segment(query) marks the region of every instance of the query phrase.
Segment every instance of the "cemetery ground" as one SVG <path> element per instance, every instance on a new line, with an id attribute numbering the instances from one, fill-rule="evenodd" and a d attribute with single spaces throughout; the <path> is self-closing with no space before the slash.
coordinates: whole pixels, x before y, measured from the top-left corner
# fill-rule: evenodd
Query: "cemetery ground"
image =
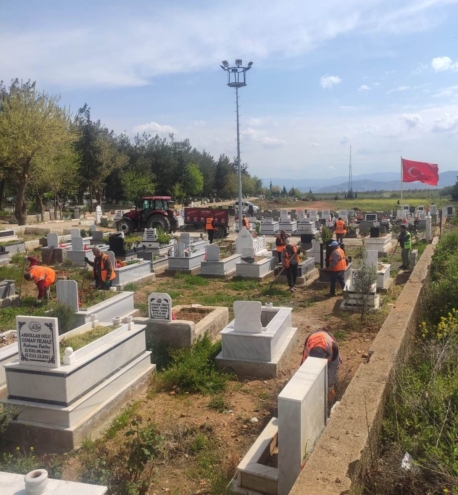
<path id="1" fill-rule="evenodd" d="M 144 284 L 131 284 L 125 289 L 135 291 L 135 306 L 144 317 L 147 313 L 147 297 L 153 291 L 169 293 L 175 305 L 196 304 L 228 307 L 233 318 L 232 305 L 235 300 L 255 300 L 293 307 L 293 324 L 298 327 L 298 333 L 288 360 L 277 378 L 267 380 L 249 379 L 241 380 L 215 369 L 214 358 L 220 349 L 220 343 L 211 343 L 206 340 L 194 345 L 190 351 L 181 351 L 170 355 L 162 349 L 154 349 L 154 362 L 159 364 L 148 391 L 129 403 L 111 424 L 102 438 L 86 441 L 80 449 L 65 455 L 40 455 L 38 445 L 32 450 L 24 450 L 13 445 L 3 448 L 0 454 L 0 470 L 25 473 L 38 466 L 48 468 L 52 477 L 108 485 L 111 494 L 222 494 L 237 465 L 272 416 L 276 416 L 277 395 L 299 367 L 304 339 L 310 332 L 323 328 L 333 332 L 339 343 L 343 359 L 338 378 L 337 399 L 341 397 L 356 370 L 368 359 L 367 353 L 376 334 L 407 279 L 397 280 L 388 293 L 382 295 L 383 302 L 381 312 L 368 314 L 362 323 L 359 314 L 339 310 L 341 297 L 328 299 L 324 296 L 330 287 L 313 284 L 309 287 L 301 287 L 291 296 L 285 284 L 270 285 L 271 279 L 261 283 L 255 281 L 234 279 L 227 281 L 177 273 L 174 277 L 158 276 L 155 282 Z M 43 312 L 45 308 L 33 306 L 35 286 L 23 283 L 24 302 L 32 312 Z M 0 328 L 14 328 L 12 324 L 18 307 L 9 308 L 13 313 L 7 318 L 0 317 Z M 82 270 L 67 266 L 61 268 L 83 285 Z M 21 258 L 13 259 L 16 267 L 12 278 L 19 282 Z M 350 248 L 349 254 L 356 255 L 356 248 Z M 400 257 L 393 261 L 399 265 Z"/>

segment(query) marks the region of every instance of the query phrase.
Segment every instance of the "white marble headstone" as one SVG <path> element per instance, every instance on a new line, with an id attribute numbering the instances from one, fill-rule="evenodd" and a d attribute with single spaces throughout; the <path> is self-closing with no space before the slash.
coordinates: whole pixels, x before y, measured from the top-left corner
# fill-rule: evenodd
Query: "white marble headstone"
<path id="1" fill-rule="evenodd" d="M 251 256 L 254 256 L 254 240 L 250 232 L 243 226 L 237 237 L 236 244 L 236 253 L 244 256 L 248 256 L 251 254 L 246 254 L 252 252 Z"/>
<path id="2" fill-rule="evenodd" d="M 190 245 L 191 241 L 191 237 L 190 233 L 186 233 L 186 232 L 180 234 L 180 242 L 184 244 L 187 248 Z"/>
<path id="3" fill-rule="evenodd" d="M 153 242 L 157 240 L 157 230 L 154 228 L 148 229 L 150 228 L 146 228 L 144 231 L 143 237 L 143 241 L 148 242 Z"/>
<path id="4" fill-rule="evenodd" d="M 71 307 L 73 311 L 77 312 L 79 310 L 78 299 L 78 283 L 74 280 L 58 280 L 57 283 L 57 299 L 59 303 L 64 304 Z"/>
<path id="5" fill-rule="evenodd" d="M 92 224 L 90 227 L 90 230 L 92 234 L 97 231 L 97 226 L 96 224 Z"/>
<path id="6" fill-rule="evenodd" d="M 96 224 L 100 224 L 102 215 L 102 209 L 100 205 L 99 204 L 96 208 L 95 217 L 95 222 Z"/>
<path id="7" fill-rule="evenodd" d="M 234 301 L 233 307 L 235 316 L 234 331 L 244 333 L 249 333 L 253 334 L 262 333 L 263 329 L 261 319 L 262 303 L 258 301 Z"/>
<path id="8" fill-rule="evenodd" d="M 207 261 L 220 261 L 220 247 L 216 244 L 212 244 L 207 246 L 206 245 L 207 257 Z"/>
<path id="9" fill-rule="evenodd" d="M 309 219 L 313 220 L 317 220 L 318 216 L 317 210 L 315 209 L 312 209 L 308 210 Z"/>
<path id="10" fill-rule="evenodd" d="M 374 266 L 377 271 L 378 263 L 378 251 L 374 250 L 367 250 L 366 253 L 366 264 L 370 266 Z"/>
<path id="11" fill-rule="evenodd" d="M 298 221 L 301 221 L 306 219 L 305 211 L 301 208 L 300 208 L 296 210 L 297 214 L 297 217 Z"/>
<path id="12" fill-rule="evenodd" d="M 82 237 L 72 237 L 71 239 L 72 247 L 72 251 L 82 251 L 84 250 L 84 246 L 83 239 Z"/>
<path id="13" fill-rule="evenodd" d="M 32 366 L 48 368 L 55 368 L 60 367 L 58 318 L 31 316 L 33 317 L 21 316 L 16 316 L 16 325 L 18 341 L 19 359 L 20 364 L 24 364 L 28 366 Z"/>
<path id="14" fill-rule="evenodd" d="M 116 268 L 116 258 L 114 252 L 110 250 L 108 250 L 107 253 L 112 263 L 113 270 L 114 269 Z"/>
<path id="15" fill-rule="evenodd" d="M 172 300 L 170 296 L 166 293 L 156 293 L 154 292 L 149 294 L 148 301 L 148 318 L 153 319 L 172 321 Z"/>
<path id="16" fill-rule="evenodd" d="M 288 214 L 288 210 L 283 209 L 281 210 L 280 211 L 280 220 L 286 220 L 284 221 L 290 220 L 290 215 Z"/>
<path id="17" fill-rule="evenodd" d="M 322 210 L 322 214 L 321 218 L 323 219 L 327 219 L 330 215 L 330 210 L 328 209 L 326 210 Z"/>
<path id="18" fill-rule="evenodd" d="M 59 241 L 58 234 L 54 233 L 48 233 L 47 236 L 47 246 L 48 248 L 53 247 L 55 248 L 59 246 Z"/>
<path id="19" fill-rule="evenodd" d="M 79 237 L 81 236 L 81 232 L 79 228 L 73 228 L 70 230 L 71 238 L 75 237 Z"/>

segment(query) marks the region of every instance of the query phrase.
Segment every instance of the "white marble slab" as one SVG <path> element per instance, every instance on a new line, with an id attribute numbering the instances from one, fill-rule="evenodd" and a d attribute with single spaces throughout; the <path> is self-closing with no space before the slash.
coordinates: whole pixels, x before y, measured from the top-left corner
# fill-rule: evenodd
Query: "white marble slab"
<path id="1" fill-rule="evenodd" d="M 234 329 L 235 332 L 254 334 L 261 333 L 263 330 L 261 320 L 262 303 L 258 301 L 234 301 L 233 307 L 235 316 Z"/>
<path id="2" fill-rule="evenodd" d="M 313 450 L 314 446 L 325 428 L 327 419 L 327 360 L 309 357 L 289 381 L 278 397 L 278 495 L 288 495 L 301 470 L 301 465 L 305 457 Z"/>

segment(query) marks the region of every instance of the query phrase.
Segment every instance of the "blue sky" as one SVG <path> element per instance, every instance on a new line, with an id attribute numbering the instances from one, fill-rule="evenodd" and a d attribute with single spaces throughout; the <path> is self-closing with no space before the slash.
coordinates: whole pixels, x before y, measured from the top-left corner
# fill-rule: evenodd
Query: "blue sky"
<path id="1" fill-rule="evenodd" d="M 36 80 L 41 89 L 61 95 L 61 101 L 75 111 L 87 101 L 94 116 L 116 131 L 130 134 L 143 130 L 164 136 L 173 131 L 177 139 L 189 138 L 194 146 L 215 154 L 235 155 L 235 111 L 233 90 L 226 86 L 226 76 L 219 66 L 221 60 L 238 58 L 255 63 L 248 74 L 248 86 L 241 90 L 242 160 L 248 163 L 251 172 L 261 177 L 316 178 L 347 175 L 350 144 L 353 151 L 353 174 L 399 170 L 400 157 L 438 163 L 440 171 L 458 170 L 458 29 L 458 0 L 286 0 L 275 2 L 252 0 L 212 1 L 155 0 L 27 1 L 0 0 L 0 75 L 5 82 L 15 77 Z"/>

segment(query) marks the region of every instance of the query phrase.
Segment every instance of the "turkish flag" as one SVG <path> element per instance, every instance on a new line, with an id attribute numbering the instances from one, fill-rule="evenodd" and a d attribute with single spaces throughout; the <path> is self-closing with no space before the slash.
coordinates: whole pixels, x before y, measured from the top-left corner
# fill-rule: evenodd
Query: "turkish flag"
<path id="1" fill-rule="evenodd" d="M 420 182 L 432 185 L 437 186 L 439 178 L 439 172 L 438 165 L 424 162 L 420 162 L 416 161 L 408 160 L 402 158 L 403 182 L 411 182 L 420 181 Z"/>

